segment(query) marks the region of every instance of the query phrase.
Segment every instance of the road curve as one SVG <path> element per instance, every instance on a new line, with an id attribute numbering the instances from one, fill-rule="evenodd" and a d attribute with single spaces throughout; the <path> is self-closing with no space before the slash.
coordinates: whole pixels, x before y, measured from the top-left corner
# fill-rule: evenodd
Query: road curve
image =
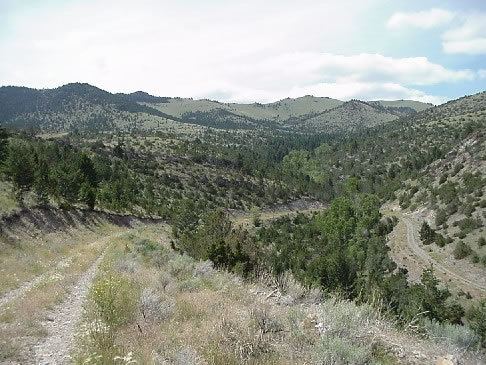
<path id="1" fill-rule="evenodd" d="M 420 247 L 415 236 L 415 231 L 413 222 L 407 217 L 403 216 L 403 219 L 407 227 L 407 243 L 411 251 L 422 260 L 426 263 L 431 264 L 437 269 L 442 271 L 446 273 L 455 279 L 467 285 L 483 292 L 486 292 L 486 287 L 474 282 L 467 279 L 461 276 L 445 267 L 440 263 L 430 256 L 424 249 Z"/>

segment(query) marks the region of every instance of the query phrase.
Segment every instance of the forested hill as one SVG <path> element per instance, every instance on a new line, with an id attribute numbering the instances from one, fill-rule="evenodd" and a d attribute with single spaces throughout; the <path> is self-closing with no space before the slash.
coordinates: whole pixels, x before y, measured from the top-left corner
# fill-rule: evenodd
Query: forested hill
<path id="1" fill-rule="evenodd" d="M 52 132 L 63 132 L 75 130 L 106 130 L 127 128 L 131 122 L 137 122 L 142 117 L 174 120 L 178 119 L 167 115 L 162 112 L 138 103 L 139 100 L 148 100 L 143 94 L 137 93 L 127 95 L 110 93 L 85 83 L 72 83 L 57 88 L 39 90 L 22 87 L 15 87 L 9 86 L 0 88 L 0 120 L 3 125 L 8 127 L 29 128 Z M 153 97 L 149 100 L 161 100 Z"/>
<path id="2" fill-rule="evenodd" d="M 228 130 L 269 129 L 287 131 L 330 132 L 340 132 L 353 131 L 390 122 L 400 117 L 413 115 L 433 105 L 406 100 L 362 102 L 355 100 L 348 102 L 322 97 L 306 96 L 294 99 L 288 98 L 274 103 L 266 104 L 255 103 L 251 104 L 221 103 L 216 101 L 161 97 L 151 95 L 142 91 L 126 94 L 119 93 L 113 94 L 86 83 L 72 83 L 53 89 L 44 89 L 40 90 L 23 87 L 6 86 L 0 88 L 0 122 L 2 126 L 33 129 L 45 132 L 92 131 L 179 131 L 193 125 L 196 130 L 201 126 Z"/>
<path id="3" fill-rule="evenodd" d="M 162 218 L 172 225 L 170 252 L 203 261 L 251 281 L 265 272 L 276 285 L 287 276 L 304 288 L 368 304 L 394 321 L 399 330 L 409 331 L 411 322 L 427 338 L 444 337 L 460 349 L 475 351 L 486 347 L 486 302 L 463 282 L 484 286 L 479 280 L 457 273 L 459 268 L 479 273 L 478 278 L 486 278 L 486 247 L 484 235 L 486 204 L 485 156 L 486 92 L 466 97 L 439 106 L 411 112 L 415 104 L 411 102 L 342 102 L 325 98 L 286 99 L 277 104 L 226 104 L 205 100 L 159 98 L 141 92 L 113 95 L 87 85 L 73 85 L 58 93 L 64 98 L 51 97 L 51 91 L 16 90 L 34 96 L 33 106 L 10 107 L 15 122 L 29 116 L 47 131 L 77 132 L 73 133 L 23 133 L 11 128 L 0 131 L 0 214 L 8 215 L 41 206 L 54 207 L 62 211 L 79 208 Z M 299 214 L 269 221 L 261 218 L 275 208 L 309 200 L 327 208 L 309 215 Z M 411 269 L 420 271 L 416 278 L 390 253 L 389 236 L 397 235 Z M 143 255 L 154 255 L 154 265 L 160 268 L 165 256 L 156 254 L 158 245 L 142 241 L 136 251 Z M 425 219 L 412 221 L 412 217 L 423 211 L 433 211 L 437 218 L 418 232 Z M 234 211 L 252 216 L 248 226 L 236 227 L 231 219 Z M 117 118 L 102 128 L 90 118 L 94 115 Z M 430 267 L 431 261 L 416 261 L 416 251 L 444 265 Z M 456 276 L 455 288 L 443 274 L 445 266 Z M 331 126 L 330 121 L 338 128 L 324 129 L 331 133 L 317 133 L 322 125 Z M 270 119 L 262 115 L 279 110 L 280 118 Z M 158 113 L 167 115 L 165 125 L 157 123 Z M 377 117 L 393 115 L 388 123 L 377 122 Z M 389 216 L 384 217 L 384 203 L 393 207 Z M 10 243 L 4 243 L 12 248 L 16 265 L 18 254 Z M 192 283 L 182 289 L 192 294 Z M 304 126 L 310 118 L 315 124 Z M 361 113 L 374 117 L 366 120 Z"/>

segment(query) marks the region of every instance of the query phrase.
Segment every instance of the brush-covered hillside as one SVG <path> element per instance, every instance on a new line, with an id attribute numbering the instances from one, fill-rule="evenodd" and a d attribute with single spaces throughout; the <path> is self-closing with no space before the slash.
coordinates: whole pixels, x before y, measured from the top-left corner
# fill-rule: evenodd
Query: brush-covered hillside
<path id="1" fill-rule="evenodd" d="M 484 129 L 470 135 L 444 156 L 426 167 L 418 177 L 407 182 L 398 200 L 401 207 L 417 219 L 417 226 L 420 225 L 418 245 L 424 250 L 429 252 L 437 261 L 456 268 L 466 278 L 481 287 L 486 288 L 486 178 L 486 136 Z"/>
<path id="2" fill-rule="evenodd" d="M 3 126 L 35 130 L 54 133 L 78 131 L 102 131 L 118 129 L 128 131 L 132 129 L 142 130 L 162 126 L 168 128 L 178 124 L 177 119 L 154 109 L 140 104 L 138 100 L 147 100 L 138 94 L 127 95 L 119 94 L 112 94 L 88 84 L 75 83 L 65 85 L 58 88 L 38 90 L 22 87 L 0 87 L 0 121 Z M 149 100 L 158 100 L 156 97 Z"/>
<path id="3" fill-rule="evenodd" d="M 23 87 L 0 87 L 0 123 L 4 126 L 19 128 L 27 128 L 50 133 L 59 133 L 73 131 L 170 131 L 189 133 L 196 131 L 202 126 L 228 130 L 308 130 L 324 132 L 359 130 L 368 127 L 389 122 L 401 116 L 409 116 L 431 105 L 411 101 L 375 102 L 367 103 L 355 101 L 347 103 L 334 99 L 309 96 L 293 99 L 286 99 L 270 104 L 248 104 L 222 103 L 210 100 L 198 100 L 179 98 L 156 97 L 140 91 L 129 94 L 112 94 L 88 84 L 73 83 L 53 89 L 36 90 Z"/>
<path id="4" fill-rule="evenodd" d="M 486 288 L 483 282 L 484 169 L 486 93 L 469 96 L 435 107 L 409 102 L 342 102 L 325 98 L 286 99 L 274 104 L 225 104 L 212 101 L 155 97 L 145 93 L 112 94 L 78 83 L 55 97 L 52 90 L 26 92 L 35 103 L 23 105 L 18 96 L 2 111 L 6 129 L 0 129 L 0 266 L 8 279 L 0 280 L 0 360 L 9 363 L 76 363 L 247 364 L 419 364 L 445 361 L 472 364 L 484 362 L 486 343 Z M 135 117 L 166 118 L 174 128 L 133 122 L 128 129 L 115 122 L 97 130 L 96 124 L 75 119 L 93 105 Z M 39 116 L 37 128 L 17 122 L 33 113 Z M 66 124 L 43 124 L 55 114 Z"/>

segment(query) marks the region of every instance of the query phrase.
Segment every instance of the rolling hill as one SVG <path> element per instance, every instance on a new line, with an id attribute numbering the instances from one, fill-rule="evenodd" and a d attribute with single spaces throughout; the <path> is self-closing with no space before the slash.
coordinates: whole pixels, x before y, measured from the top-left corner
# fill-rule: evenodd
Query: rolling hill
<path id="1" fill-rule="evenodd" d="M 354 101 L 345 102 L 329 98 L 309 96 L 292 99 L 288 98 L 273 103 L 265 104 L 256 103 L 250 104 L 224 103 L 207 99 L 197 100 L 185 98 L 174 98 L 153 96 L 142 91 L 138 91 L 130 94 L 113 94 L 88 84 L 74 83 L 55 88 L 38 90 L 22 87 L 9 86 L 0 88 L 0 123 L 7 127 L 26 128 L 49 132 L 90 131 L 157 131 L 180 131 L 188 128 L 193 129 L 199 126 L 230 130 L 237 129 L 270 129 L 327 132 L 356 130 L 389 122 L 403 116 L 408 116 L 429 108 L 428 104 L 403 100 L 388 102 L 381 101 L 369 102 Z"/>
<path id="2" fill-rule="evenodd" d="M 330 363 L 343 357 L 343 363 L 422 363 L 456 358 L 464 364 L 482 363 L 486 349 L 484 282 L 486 262 L 484 239 L 485 209 L 485 92 L 433 107 L 408 101 L 342 101 L 308 96 L 269 104 L 227 104 L 214 101 L 158 97 L 140 91 L 129 94 L 111 94 L 86 84 L 72 84 L 53 90 L 1 88 L 2 125 L 77 133 L 37 136 L 12 130 L 0 132 L 0 247 L 0 260 L 5 279 L 0 284 L 0 307 L 6 311 L 0 324 L 0 360 L 21 363 L 58 361 L 70 357 L 86 364 L 100 348 L 100 363 L 126 357 L 142 363 L 195 359 L 212 363 L 216 353 L 222 363 L 323 363 L 323 349 Z M 422 231 L 423 222 L 430 222 L 426 238 Z M 181 354 L 180 343 L 192 349 Z M 193 128 L 194 134 L 188 136 L 183 128 Z M 257 350 L 240 355 L 244 347 Z M 383 204 L 393 207 L 386 214 Z"/>

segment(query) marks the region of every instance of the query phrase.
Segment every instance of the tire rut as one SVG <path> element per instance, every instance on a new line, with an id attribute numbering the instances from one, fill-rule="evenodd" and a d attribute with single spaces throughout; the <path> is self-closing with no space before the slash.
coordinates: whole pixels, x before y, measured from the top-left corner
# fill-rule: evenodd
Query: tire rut
<path id="1" fill-rule="evenodd" d="M 70 363 L 70 356 L 74 342 L 76 327 L 82 316 L 83 305 L 86 299 L 91 284 L 96 274 L 98 267 L 104 256 L 105 250 L 96 260 L 75 285 L 67 298 L 60 304 L 55 307 L 48 317 L 50 319 L 43 324 L 48 334 L 46 338 L 40 343 L 34 346 L 34 364 L 66 364 Z"/>
<path id="2" fill-rule="evenodd" d="M 31 280 L 24 283 L 19 287 L 8 292 L 1 297 L 0 298 L 0 309 L 11 302 L 18 298 L 22 296 L 29 291 L 34 288 L 45 280 L 46 280 L 58 270 L 63 267 L 70 264 L 72 258 L 70 257 L 61 261 L 57 264 L 55 269 L 50 270 L 47 272 L 38 276 Z"/>

